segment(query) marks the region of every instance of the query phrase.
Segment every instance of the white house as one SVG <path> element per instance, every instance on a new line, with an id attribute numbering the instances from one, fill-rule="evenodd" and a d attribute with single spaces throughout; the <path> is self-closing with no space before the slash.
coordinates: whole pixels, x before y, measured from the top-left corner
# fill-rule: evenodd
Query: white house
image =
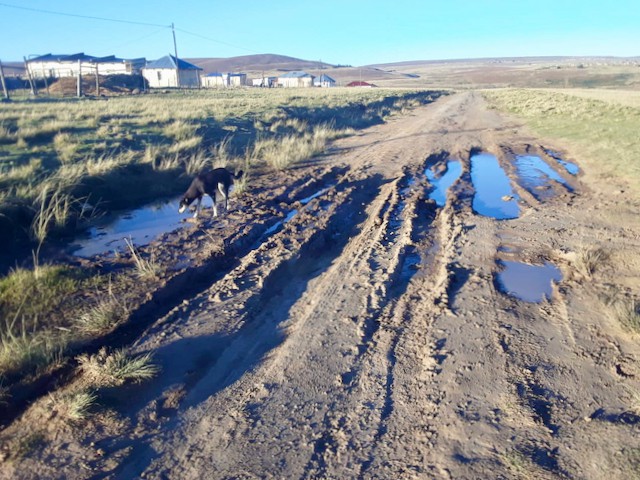
<path id="1" fill-rule="evenodd" d="M 216 73 L 210 73 L 206 75 L 201 77 L 202 85 L 205 88 L 219 88 L 227 86 L 227 79 L 225 74 L 214 72 Z"/>
<path id="2" fill-rule="evenodd" d="M 282 75 L 278 77 L 278 86 L 287 88 L 304 87 L 309 87 L 313 86 L 314 76 L 303 71 L 293 71 Z"/>
<path id="3" fill-rule="evenodd" d="M 325 74 L 322 74 L 318 77 L 314 78 L 313 83 L 314 86 L 319 87 L 335 87 L 336 85 L 336 81 L 331 77 Z"/>
<path id="4" fill-rule="evenodd" d="M 206 88 L 235 87 L 245 86 L 247 83 L 247 75 L 244 73 L 211 73 L 202 77 L 202 86 Z"/>
<path id="5" fill-rule="evenodd" d="M 80 53 L 70 55 L 62 54 L 48 54 L 36 57 L 31 59 L 26 62 L 26 67 L 34 78 L 55 78 L 77 76 L 79 68 L 82 74 L 89 75 L 95 75 L 97 69 L 99 75 L 106 75 L 125 74 L 130 75 L 139 74 L 147 59 L 142 58 L 132 59 L 124 59 L 113 56 L 101 57 L 97 57 Z"/>
<path id="6" fill-rule="evenodd" d="M 159 59 L 149 63 L 142 69 L 142 75 L 147 81 L 150 88 L 169 88 L 173 87 L 186 88 L 199 88 L 201 84 L 200 75 L 202 68 L 171 55 L 168 55 Z"/>
<path id="7" fill-rule="evenodd" d="M 274 87 L 277 85 L 278 81 L 278 77 L 266 76 L 262 76 L 264 77 L 256 78 L 252 79 L 252 85 L 255 87 Z"/>

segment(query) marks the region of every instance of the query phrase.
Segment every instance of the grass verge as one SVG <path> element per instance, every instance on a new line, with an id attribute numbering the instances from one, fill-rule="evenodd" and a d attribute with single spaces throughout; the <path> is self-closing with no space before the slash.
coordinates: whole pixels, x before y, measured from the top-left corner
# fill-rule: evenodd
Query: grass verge
<path id="1" fill-rule="evenodd" d="M 512 113 L 525 120 L 528 125 L 541 136 L 560 140 L 570 145 L 575 153 L 580 155 L 579 164 L 584 167 L 596 186 L 601 181 L 606 188 L 611 180 L 621 187 L 633 191 L 636 198 L 640 196 L 640 107 L 600 99 L 574 95 L 571 91 L 521 90 L 496 90 L 483 93 L 493 107 Z"/>

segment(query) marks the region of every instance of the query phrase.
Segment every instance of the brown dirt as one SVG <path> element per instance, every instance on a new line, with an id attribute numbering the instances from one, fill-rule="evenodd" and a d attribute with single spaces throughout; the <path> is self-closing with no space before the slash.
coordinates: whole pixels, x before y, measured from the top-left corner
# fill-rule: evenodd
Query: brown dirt
<path id="1" fill-rule="evenodd" d="M 472 212 L 469 155 L 475 147 L 494 153 L 512 176 L 511 152 L 540 153 L 555 145 L 533 137 L 514 121 L 488 110 L 481 96 L 472 92 L 452 95 L 335 144 L 325 157 L 285 172 L 255 178 L 251 198 L 243 197 L 221 221 L 202 220 L 196 227 L 166 236 L 151 247 L 178 272 L 139 320 L 143 328 L 128 341 L 134 353 L 152 351 L 164 372 L 151 383 L 99 390 L 101 411 L 90 420 L 76 425 L 63 422 L 45 398 L 38 401 L 2 432 L 4 458 L 0 478 L 452 478 L 546 478 L 627 479 L 640 475 L 640 349 L 638 335 L 628 333 L 606 315 L 605 295 L 638 291 L 640 232 L 636 201 L 600 186 L 597 194 L 579 179 L 569 179 L 576 191 L 562 191 L 543 202 L 519 188 L 521 217 L 501 222 Z M 500 258 L 557 265 L 564 273 L 548 302 L 528 303 L 499 292 L 496 280 Z M 429 200 L 425 168 L 444 161 L 443 151 L 463 161 L 463 173 L 442 209 Z M 609 255 L 588 279 L 574 268 L 576 253 L 584 246 L 601 246 Z M 298 213 L 270 235 L 268 229 L 294 209 Z M 301 200 L 330 187 L 308 202 Z M 80 378 L 66 389 L 79 388 Z"/>

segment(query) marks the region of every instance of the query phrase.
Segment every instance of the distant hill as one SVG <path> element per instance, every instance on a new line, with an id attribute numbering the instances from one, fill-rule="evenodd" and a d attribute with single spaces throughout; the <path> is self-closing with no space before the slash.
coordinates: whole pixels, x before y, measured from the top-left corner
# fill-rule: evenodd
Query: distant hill
<path id="1" fill-rule="evenodd" d="M 270 54 L 257 54 L 225 58 L 184 58 L 188 61 L 204 69 L 204 73 L 223 72 L 247 72 L 245 73 L 264 72 L 289 71 L 314 69 L 315 70 L 333 68 L 334 65 L 329 64 L 318 61 L 310 61 L 282 55 Z"/>

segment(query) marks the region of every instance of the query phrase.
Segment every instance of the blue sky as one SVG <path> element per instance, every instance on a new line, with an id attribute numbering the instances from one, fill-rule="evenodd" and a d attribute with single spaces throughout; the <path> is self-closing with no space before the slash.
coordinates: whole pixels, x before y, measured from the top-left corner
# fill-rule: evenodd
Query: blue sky
<path id="1" fill-rule="evenodd" d="M 602 2 L 553 0 L 525 1 L 483 0 L 321 0 L 314 2 L 299 0 L 154 0 L 110 0 L 97 2 L 70 0 L 0 0 L 0 61 L 16 61 L 25 56 L 48 53 L 85 53 L 100 56 L 114 54 L 124 58 L 143 57 L 154 59 L 174 52 L 170 24 L 175 23 L 179 57 L 227 57 L 260 53 L 272 53 L 337 64 L 362 65 L 402 61 L 511 56 L 582 55 L 640 56 L 640 3 L 636 0 Z M 34 9 L 151 24 L 142 25 L 51 14 Z M 6 5 L 19 6 L 33 10 L 13 8 Z"/>

